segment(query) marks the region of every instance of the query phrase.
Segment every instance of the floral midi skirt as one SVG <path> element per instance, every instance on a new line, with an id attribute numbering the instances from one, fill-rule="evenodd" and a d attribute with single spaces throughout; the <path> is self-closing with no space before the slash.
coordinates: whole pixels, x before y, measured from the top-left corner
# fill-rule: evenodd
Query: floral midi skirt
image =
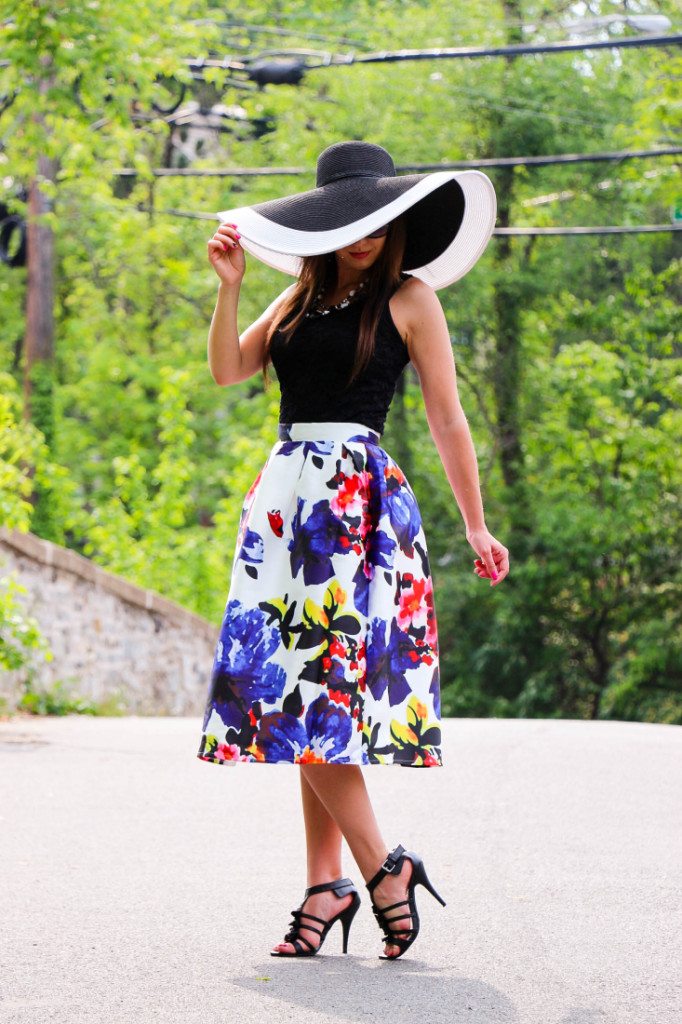
<path id="1" fill-rule="evenodd" d="M 441 765 L 440 692 L 437 626 L 427 548 L 418 504 L 409 482 L 393 458 L 379 444 L 380 434 L 359 422 L 298 422 L 278 425 L 278 438 L 245 496 L 238 529 L 226 606 L 217 642 L 197 757 L 211 763 L 333 763 L 427 767 Z"/>

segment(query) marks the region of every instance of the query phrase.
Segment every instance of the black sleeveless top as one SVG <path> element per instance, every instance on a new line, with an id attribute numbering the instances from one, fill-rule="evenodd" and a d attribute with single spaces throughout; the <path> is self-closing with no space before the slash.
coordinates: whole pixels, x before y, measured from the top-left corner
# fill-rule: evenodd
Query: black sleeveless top
<path id="1" fill-rule="evenodd" d="M 387 297 L 378 322 L 374 353 L 364 370 L 349 387 L 344 387 L 352 369 L 359 334 L 360 318 L 366 300 L 364 294 L 342 308 L 333 308 L 325 315 L 315 314 L 302 320 L 287 343 L 279 329 L 273 333 L 270 351 L 272 361 L 281 389 L 279 419 L 280 423 L 332 421 L 360 422 L 381 434 L 399 378 L 410 359 L 406 345 L 392 318 Z"/>

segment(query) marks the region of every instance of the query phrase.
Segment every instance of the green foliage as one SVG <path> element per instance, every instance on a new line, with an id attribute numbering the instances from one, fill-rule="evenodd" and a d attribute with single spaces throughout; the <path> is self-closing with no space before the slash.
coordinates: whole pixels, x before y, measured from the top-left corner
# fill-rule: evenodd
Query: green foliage
<path id="1" fill-rule="evenodd" d="M 32 492 L 30 466 L 37 459 L 42 439 L 36 428 L 22 419 L 20 398 L 18 385 L 9 373 L 0 372 L 0 521 L 9 528 L 28 530 L 32 508 L 29 498 Z"/>
<path id="2" fill-rule="evenodd" d="M 16 671 L 28 665 L 32 651 L 41 654 L 48 662 L 54 658 L 49 645 L 41 633 L 39 623 L 32 617 L 26 614 L 17 595 L 27 593 L 27 588 L 21 584 L 14 573 L 0 578 L 0 671 Z"/>
<path id="3" fill-rule="evenodd" d="M 50 687 L 34 687 L 30 680 L 25 684 L 21 698 L 17 704 L 17 711 L 38 715 L 50 715 L 61 716 L 75 714 L 112 717 L 125 715 L 127 710 L 121 698 L 113 697 L 101 702 L 94 702 L 78 695 L 74 688 L 74 681 L 70 684 L 59 679 Z"/>
<path id="4" fill-rule="evenodd" d="M 0 264 L 0 506 L 2 521 L 64 543 L 143 586 L 150 586 L 216 622 L 223 612 L 242 498 L 267 456 L 278 420 L 278 388 L 263 392 L 259 375 L 229 389 L 214 385 L 205 362 L 206 339 L 218 283 L 205 255 L 216 211 L 313 186 L 318 151 L 341 138 L 362 138 L 388 146 L 398 167 L 480 157 L 647 147 L 667 143 L 679 128 L 675 88 L 681 60 L 673 49 L 609 50 L 502 60 L 445 60 L 321 67 L 307 73 L 301 85 L 238 91 L 219 69 L 206 69 L 203 83 L 194 82 L 183 60 L 192 54 L 225 54 L 236 39 L 251 56 L 270 46 L 257 27 L 269 24 L 291 33 L 282 44 L 351 52 L 508 42 L 532 22 L 535 40 L 563 38 L 562 20 L 575 15 L 537 5 L 335 0 L 318 4 L 253 0 L 233 16 L 244 28 L 224 34 L 225 13 L 202 3 L 116 5 L 108 0 L 94 5 L 21 5 L 3 27 L 2 93 L 17 96 L 3 115 L 3 154 L 17 182 L 28 182 L 40 154 L 57 160 L 56 182 L 44 182 L 56 247 L 56 363 L 35 370 L 33 423 L 22 420 L 20 344 L 26 273 Z M 494 239 L 472 273 L 439 294 L 451 332 L 460 393 L 475 440 L 488 527 L 511 551 L 511 572 L 500 588 L 490 588 L 470 571 L 474 555 L 426 423 L 418 379 L 411 367 L 387 422 L 383 443 L 403 464 L 422 506 L 432 562 L 442 654 L 443 709 L 447 714 L 572 716 L 681 722 L 680 615 L 680 237 L 664 235 Z M 666 223 L 679 193 L 679 174 L 671 159 L 489 170 L 498 194 L 500 221 L 515 224 Z M 134 111 L 148 113 L 170 74 L 193 87 L 186 97 L 238 106 L 248 118 L 273 117 L 277 130 L 258 137 L 236 122 L 194 166 L 304 166 L 304 176 L 153 177 L 150 169 L 167 164 L 168 128 L 162 116 L 132 121 Z M 245 329 L 288 282 L 250 256 L 240 299 L 240 330 Z M 503 440 L 509 421 L 517 431 L 521 479 L 513 481 Z M 206 221 L 166 215 L 173 210 L 201 213 Z M 612 5 L 597 1 L 591 15 L 613 13 Z M 114 176 L 122 165 L 137 169 L 133 179 Z M 7 195 L 11 207 L 27 213 L 17 196 Z"/>
<path id="5" fill-rule="evenodd" d="M 17 575 L 15 570 L 6 576 L 0 576 L 0 672 L 18 672 L 22 678 L 20 684 L 21 696 L 16 703 L 17 710 L 39 715 L 89 714 L 94 715 L 119 715 L 127 712 L 122 696 L 113 696 L 102 702 L 93 702 L 78 695 L 75 689 L 77 681 L 56 680 L 50 687 L 38 682 L 40 661 L 53 662 L 54 654 L 36 619 L 26 613 L 19 595 L 27 595 L 28 589 L 17 579 Z M 7 705 L 6 698 L 0 697 L 0 711 Z"/>
<path id="6" fill-rule="evenodd" d="M 54 410 L 54 367 L 51 361 L 37 360 L 32 366 L 29 375 L 31 386 L 30 413 L 32 425 L 40 432 L 44 440 L 46 451 L 54 448 L 55 423 Z M 57 523 L 57 518 L 53 491 L 49 484 L 44 488 L 40 480 L 34 478 L 33 497 L 34 506 L 31 523 L 32 531 L 49 540 L 57 540 L 57 534 L 53 525 Z"/>
<path id="7" fill-rule="evenodd" d="M 35 529 L 38 520 L 33 504 L 27 499 L 39 493 L 52 512 L 49 522 L 48 538 L 64 544 L 68 532 L 80 514 L 77 482 L 67 467 L 52 458 L 43 434 L 36 426 L 22 417 L 22 402 L 18 383 L 8 372 L 0 372 L 0 519 L 5 527 L 22 530 Z"/>
<path id="8" fill-rule="evenodd" d="M 507 592 L 490 593 L 474 611 L 472 583 L 456 595 L 447 584 L 441 589 L 442 625 L 446 641 L 445 664 L 456 678 L 445 700 L 453 714 L 473 706 L 473 713 L 584 717 L 638 717 L 637 707 L 647 719 L 682 723 L 682 675 L 678 637 L 682 632 L 682 578 L 679 555 L 682 545 L 682 523 L 679 512 L 682 477 L 680 463 L 682 360 L 671 356 L 667 321 L 657 344 L 625 346 L 622 339 L 643 323 L 639 309 L 611 319 L 611 344 L 584 341 L 567 344 L 526 366 L 526 487 L 539 498 L 533 503 L 530 548 L 521 564 L 512 563 Z M 633 291 L 632 282 L 626 281 L 626 294 Z"/>

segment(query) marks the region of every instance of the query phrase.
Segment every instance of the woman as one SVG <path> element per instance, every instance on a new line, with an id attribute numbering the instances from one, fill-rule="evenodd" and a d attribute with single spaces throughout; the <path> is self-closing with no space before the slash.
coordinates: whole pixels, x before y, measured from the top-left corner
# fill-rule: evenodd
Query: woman
<path id="1" fill-rule="evenodd" d="M 214 664 L 198 757 L 216 763 L 298 763 L 307 847 L 307 890 L 285 937 L 271 952 L 281 956 L 314 956 L 335 920 L 342 921 L 344 953 L 360 897 L 351 879 L 341 876 L 341 842 L 345 836 L 370 893 L 373 912 L 384 935 L 384 959 L 397 959 L 414 941 L 420 928 L 413 890 L 421 883 L 444 905 L 428 878 L 421 858 L 399 845 L 390 853 L 380 833 L 361 771 L 362 764 L 440 767 L 440 690 L 437 629 L 427 549 L 417 500 L 403 472 L 379 441 L 398 378 L 410 360 L 420 377 L 429 425 L 466 525 L 466 537 L 478 556 L 473 571 L 496 586 L 508 573 L 508 551 L 485 527 L 475 451 L 457 393 L 454 362 L 446 321 L 435 289 L 461 277 L 480 256 L 492 232 L 495 213 L 493 185 L 479 172 L 439 172 L 398 177 L 387 150 L 365 142 L 340 142 L 318 156 L 316 189 L 220 214 L 221 224 L 208 244 L 208 257 L 221 281 L 208 341 L 208 361 L 215 381 L 223 386 L 244 381 L 273 362 L 281 388 L 279 437 L 244 500 L 234 554 L 230 587 Z M 237 326 L 238 295 L 245 269 L 245 251 L 297 277 L 239 337 Z"/>

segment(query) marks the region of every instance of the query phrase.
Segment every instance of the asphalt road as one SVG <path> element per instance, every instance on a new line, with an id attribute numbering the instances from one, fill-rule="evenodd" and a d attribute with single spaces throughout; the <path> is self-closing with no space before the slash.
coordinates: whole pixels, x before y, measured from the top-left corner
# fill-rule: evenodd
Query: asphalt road
<path id="1" fill-rule="evenodd" d="M 305 887 L 304 846 L 296 766 L 244 764 L 226 767 L 196 759 L 200 721 L 188 718 L 22 718 L 0 722 L 0 1015 L 3 1024 L 105 1022 L 109 1024 L 282 1024 L 286 1022 L 412 1024 L 672 1024 L 682 1021 L 682 727 L 636 723 L 465 719 L 444 721 L 444 767 L 420 771 L 380 766 L 363 768 L 386 841 L 421 853 L 432 880 L 448 903 L 444 909 L 421 887 L 416 890 L 423 931 L 398 963 L 380 961 L 381 940 L 366 890 L 343 957 L 340 925 L 335 925 L 318 956 L 302 960 L 270 958 L 269 950 L 283 935 Z M 362 879 L 347 849 L 343 869 L 362 887 Z"/>

